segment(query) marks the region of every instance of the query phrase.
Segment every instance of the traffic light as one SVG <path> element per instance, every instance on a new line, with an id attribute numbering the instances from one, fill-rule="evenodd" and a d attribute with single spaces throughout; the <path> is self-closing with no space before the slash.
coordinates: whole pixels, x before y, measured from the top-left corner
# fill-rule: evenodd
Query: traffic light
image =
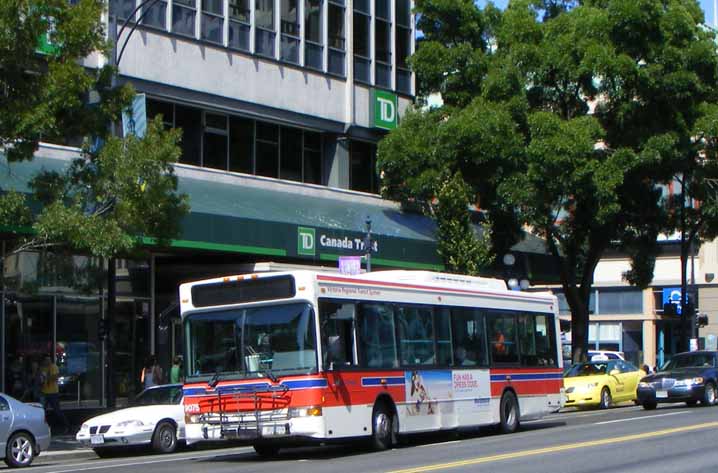
<path id="1" fill-rule="evenodd" d="M 704 327 L 709 324 L 708 315 L 706 314 L 698 314 L 696 317 L 696 326 L 699 327 Z"/>

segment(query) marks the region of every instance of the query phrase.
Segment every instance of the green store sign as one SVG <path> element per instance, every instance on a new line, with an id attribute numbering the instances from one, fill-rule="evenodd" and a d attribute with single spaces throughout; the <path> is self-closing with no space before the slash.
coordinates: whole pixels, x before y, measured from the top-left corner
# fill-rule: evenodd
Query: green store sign
<path id="1" fill-rule="evenodd" d="M 38 39 L 35 51 L 39 54 L 50 56 L 55 55 L 59 52 L 60 45 L 52 39 L 56 32 L 55 21 L 52 17 L 46 17 L 43 17 L 47 24 L 47 29 Z"/>
<path id="2" fill-rule="evenodd" d="M 372 89 L 370 108 L 372 122 L 371 127 L 387 130 L 392 130 L 396 128 L 398 123 L 398 99 L 397 95 L 387 91 Z"/>

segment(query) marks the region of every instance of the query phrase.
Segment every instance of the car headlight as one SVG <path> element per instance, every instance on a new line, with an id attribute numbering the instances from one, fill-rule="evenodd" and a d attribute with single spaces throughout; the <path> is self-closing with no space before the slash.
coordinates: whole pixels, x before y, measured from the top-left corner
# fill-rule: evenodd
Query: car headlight
<path id="1" fill-rule="evenodd" d="M 574 392 L 575 391 L 575 387 L 573 386 L 569 387 L 565 390 L 565 393 L 569 394 Z"/>
<path id="2" fill-rule="evenodd" d="M 140 427 L 144 426 L 144 423 L 140 420 L 125 420 L 127 421 L 122 421 L 116 424 L 116 427 L 120 428 L 129 427 Z"/>
<path id="3" fill-rule="evenodd" d="M 649 388 L 652 386 L 649 383 L 645 382 L 640 382 L 639 384 L 639 388 Z"/>
<path id="4" fill-rule="evenodd" d="M 694 378 L 677 380 L 674 385 L 675 386 L 687 386 L 698 385 L 703 384 L 704 380 L 703 377 L 696 377 Z"/>
<path id="5" fill-rule="evenodd" d="M 82 424 L 80 430 L 80 432 L 84 432 L 90 429 L 88 424 Z"/>

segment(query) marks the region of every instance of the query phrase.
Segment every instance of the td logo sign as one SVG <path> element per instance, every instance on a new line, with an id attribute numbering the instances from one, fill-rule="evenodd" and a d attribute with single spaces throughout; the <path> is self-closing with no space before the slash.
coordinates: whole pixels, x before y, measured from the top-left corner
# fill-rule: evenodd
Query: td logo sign
<path id="1" fill-rule="evenodd" d="M 315 229 L 311 228 L 302 227 L 298 227 L 298 242 L 297 253 L 300 255 L 311 256 L 315 256 L 316 250 L 316 246 Z"/>
<path id="2" fill-rule="evenodd" d="M 398 96 L 390 92 L 373 89 L 371 96 L 371 106 L 372 112 L 371 114 L 373 127 L 388 130 L 392 130 L 397 127 L 398 119 Z"/>

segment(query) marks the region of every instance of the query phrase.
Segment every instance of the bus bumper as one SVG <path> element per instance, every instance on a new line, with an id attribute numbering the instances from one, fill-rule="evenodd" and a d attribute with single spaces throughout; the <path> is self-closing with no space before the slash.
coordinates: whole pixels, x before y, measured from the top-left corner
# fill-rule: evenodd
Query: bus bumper
<path id="1" fill-rule="evenodd" d="M 254 423 L 250 426 L 237 423 L 227 423 L 223 425 L 203 423 L 186 423 L 186 444 L 191 444 L 204 441 L 237 440 L 251 441 L 300 437 L 307 438 L 321 439 L 325 437 L 325 426 L 323 417 L 302 417 L 294 418 L 279 422 L 262 422 L 258 429 Z"/>

